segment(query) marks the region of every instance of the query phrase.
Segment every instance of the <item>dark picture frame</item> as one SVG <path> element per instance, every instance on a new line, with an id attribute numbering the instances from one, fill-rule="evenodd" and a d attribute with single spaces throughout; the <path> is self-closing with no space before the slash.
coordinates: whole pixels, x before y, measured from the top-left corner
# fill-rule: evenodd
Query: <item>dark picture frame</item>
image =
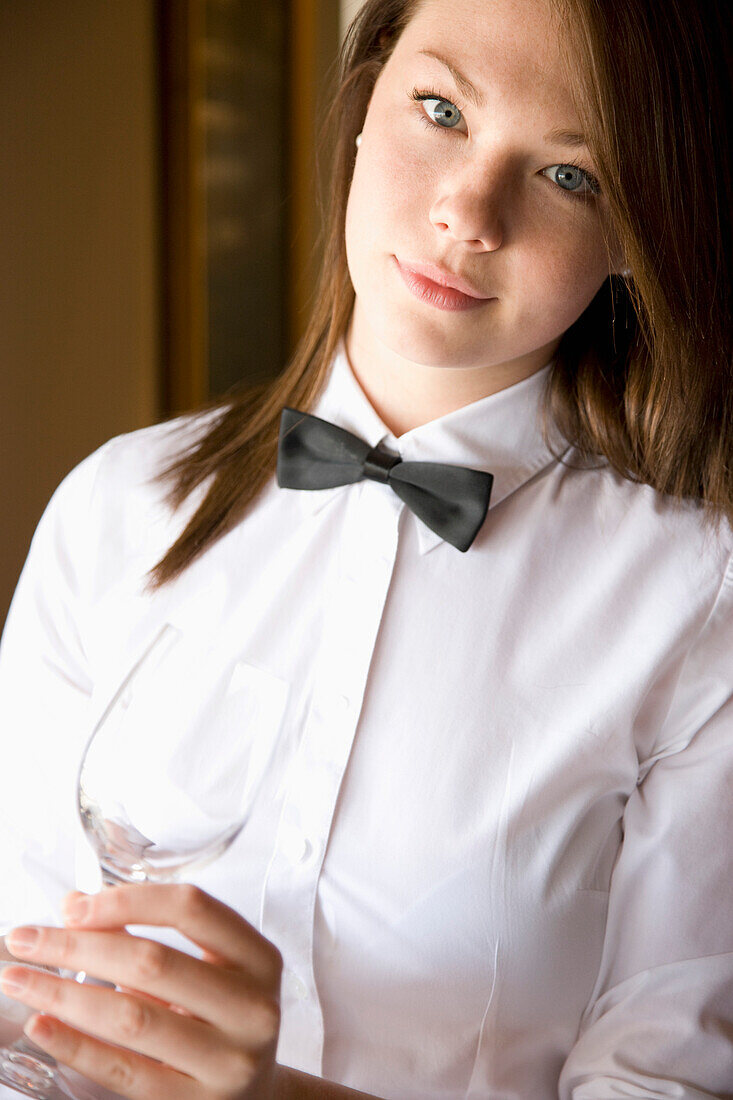
<path id="1" fill-rule="evenodd" d="M 160 0 L 156 9 L 160 64 L 161 230 L 161 304 L 163 316 L 162 410 L 165 415 L 188 408 L 242 383 L 254 384 L 274 378 L 283 369 L 305 326 L 314 269 L 318 263 L 316 196 L 312 167 L 320 122 L 334 70 L 339 40 L 339 6 L 337 0 L 267 0 Z"/>

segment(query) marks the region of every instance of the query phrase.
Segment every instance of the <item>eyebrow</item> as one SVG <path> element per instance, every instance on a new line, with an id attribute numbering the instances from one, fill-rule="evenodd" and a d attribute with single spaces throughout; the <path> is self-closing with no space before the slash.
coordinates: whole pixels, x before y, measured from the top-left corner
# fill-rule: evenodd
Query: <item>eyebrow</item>
<path id="1" fill-rule="evenodd" d="M 419 54 L 430 57 L 442 64 L 450 73 L 461 94 L 477 108 L 482 108 L 486 103 L 482 95 L 463 73 L 454 66 L 446 57 L 435 51 L 425 49 L 418 51 Z M 570 148 L 587 147 L 585 135 L 577 131 L 563 128 L 554 128 L 544 135 L 543 141 Z"/>

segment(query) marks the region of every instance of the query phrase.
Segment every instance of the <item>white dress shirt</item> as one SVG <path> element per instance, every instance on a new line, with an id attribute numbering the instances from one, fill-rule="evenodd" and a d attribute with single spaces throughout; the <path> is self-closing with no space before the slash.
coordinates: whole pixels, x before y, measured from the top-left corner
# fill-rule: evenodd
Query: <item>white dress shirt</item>
<path id="1" fill-rule="evenodd" d="M 38 526 L 10 610 L 0 649 L 0 724 L 4 765 L 0 921 L 60 922 L 59 899 L 69 888 L 99 889 L 99 873 L 76 816 L 75 772 L 94 719 L 161 624 L 171 622 L 191 640 L 222 638 L 246 672 L 245 682 L 276 750 L 253 817 L 233 846 L 193 880 L 232 906 L 279 948 L 284 958 L 279 1062 L 390 1100 L 609 1100 L 613 1097 L 697 1098 L 733 1095 L 733 537 L 726 523 L 717 537 L 704 528 L 697 503 L 678 504 L 601 466 L 582 469 L 572 448 L 559 463 L 543 444 L 536 413 L 551 364 L 517 384 L 394 438 L 357 384 L 342 346 L 314 413 L 408 459 L 447 462 L 491 472 L 495 477 L 488 515 L 470 550 L 462 554 L 419 521 L 388 485 L 370 480 L 318 491 L 282 489 L 273 478 L 243 521 L 173 583 L 151 597 L 141 593 L 143 578 L 181 531 L 206 485 L 174 516 L 151 476 L 205 421 L 185 418 L 115 437 L 79 464 L 57 488 Z M 177 933 L 146 928 L 146 933 L 195 952 Z"/>

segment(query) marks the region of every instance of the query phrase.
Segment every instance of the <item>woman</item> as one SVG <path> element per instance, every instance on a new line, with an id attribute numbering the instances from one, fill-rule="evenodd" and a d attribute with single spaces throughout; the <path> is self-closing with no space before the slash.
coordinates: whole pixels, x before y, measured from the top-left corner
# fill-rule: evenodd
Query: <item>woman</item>
<path id="1" fill-rule="evenodd" d="M 733 592 L 729 119 L 731 18 L 727 6 L 609 0 L 369 0 L 348 34 L 335 110 L 337 138 L 323 271 L 309 329 L 293 360 L 275 383 L 108 442 L 63 480 L 39 525 L 9 613 L 0 660 L 0 696 L 7 775 L 24 777 L 32 754 L 34 793 L 9 791 L 4 804 L 5 909 L 41 926 L 34 954 L 8 939 L 15 956 L 92 972 L 123 992 L 36 977 L 13 995 L 38 1010 L 27 1033 L 62 1062 L 125 1097 L 350 1097 L 539 1099 L 729 1096 L 733 1085 L 733 881 L 726 839 L 733 824 Z M 74 812 L 73 782 L 91 714 L 164 621 L 207 640 L 233 625 L 258 698 L 287 700 L 268 732 L 279 744 L 257 811 L 235 845 L 188 887 L 124 887 L 100 893 Z M 86 920 L 65 909 L 66 931 L 56 929 L 62 896 L 76 884 Z M 475 472 L 457 487 L 455 467 Z"/>

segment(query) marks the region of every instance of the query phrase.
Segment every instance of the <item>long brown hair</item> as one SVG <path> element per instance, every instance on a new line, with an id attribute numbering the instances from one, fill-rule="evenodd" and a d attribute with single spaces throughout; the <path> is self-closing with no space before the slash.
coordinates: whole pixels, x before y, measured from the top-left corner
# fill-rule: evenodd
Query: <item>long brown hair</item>
<path id="1" fill-rule="evenodd" d="M 629 279 L 610 274 L 587 309 L 563 335 L 547 381 L 543 410 L 545 436 L 551 419 L 575 446 L 581 463 L 599 456 L 621 475 L 679 499 L 692 498 L 701 503 L 704 518 L 717 526 L 722 516 L 733 522 L 733 426 L 731 292 L 731 136 L 727 105 L 731 97 L 731 20 L 729 0 L 550 0 L 566 36 L 563 59 L 580 121 L 608 201 L 616 239 L 632 273 Z M 280 415 L 285 404 L 309 411 L 321 394 L 335 350 L 347 327 L 354 300 L 345 254 L 345 214 L 356 145 L 376 78 L 420 0 L 367 0 L 348 30 L 339 59 L 338 82 L 327 124 L 334 156 L 321 199 L 323 260 L 309 325 L 292 358 L 278 379 L 249 389 L 237 388 L 192 410 L 193 415 L 218 411 L 204 432 L 155 477 L 171 484 L 167 504 L 176 510 L 197 486 L 210 482 L 201 502 L 178 538 L 148 575 L 147 591 L 163 587 L 241 520 L 275 472 Z"/>

